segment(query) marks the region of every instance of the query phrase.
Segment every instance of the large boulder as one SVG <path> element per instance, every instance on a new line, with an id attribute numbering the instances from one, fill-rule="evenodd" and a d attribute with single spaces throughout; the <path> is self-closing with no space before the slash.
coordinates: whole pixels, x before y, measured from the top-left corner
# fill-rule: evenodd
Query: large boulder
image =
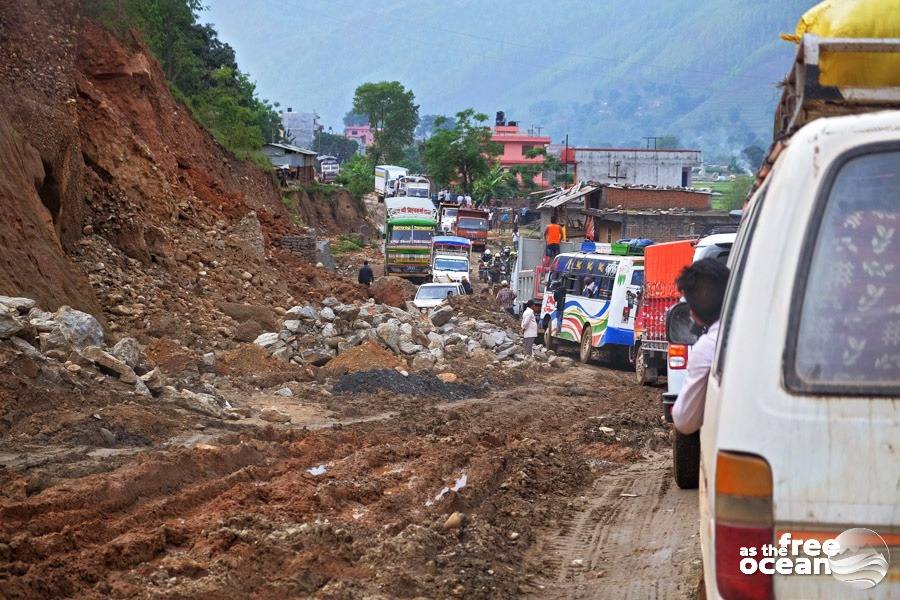
<path id="1" fill-rule="evenodd" d="M 251 342 L 265 332 L 265 328 L 256 321 L 251 319 L 241 323 L 234 329 L 234 339 L 239 342 Z"/>
<path id="2" fill-rule="evenodd" d="M 416 286 L 406 279 L 394 276 L 383 276 L 376 279 L 371 285 L 370 292 L 377 303 L 383 304 L 399 308 L 404 308 L 407 300 L 411 300 L 415 295 L 416 290 Z"/>
<path id="3" fill-rule="evenodd" d="M 73 309 L 67 306 L 62 306 L 54 315 L 59 333 L 71 345 L 78 348 L 84 348 L 90 346 L 101 346 L 104 340 L 104 334 L 102 326 L 92 315 Z"/>
<path id="4" fill-rule="evenodd" d="M 399 326 L 394 323 L 386 322 L 377 326 L 376 331 L 379 339 L 389 348 L 394 352 L 398 354 L 400 353 L 400 345 L 402 337 L 402 332 Z"/>
<path id="5" fill-rule="evenodd" d="M 269 348 L 275 345 L 279 340 L 279 334 L 275 332 L 267 332 L 259 335 L 254 341 L 255 344 L 260 346 L 264 348 Z"/>
<path id="6" fill-rule="evenodd" d="M 454 310 L 450 305 L 446 305 L 437 308 L 432 311 L 429 316 L 432 323 L 435 327 L 441 327 L 450 321 L 454 314 Z"/>
<path id="7" fill-rule="evenodd" d="M 96 346 L 88 346 L 81 350 L 82 356 L 90 360 L 98 366 L 101 370 L 115 374 L 122 382 L 134 384 L 137 380 L 137 376 L 131 367 L 124 361 L 118 358 Z"/>
<path id="8" fill-rule="evenodd" d="M 139 365 L 141 360 L 140 347 L 136 339 L 130 337 L 122 338 L 122 339 L 113 346 L 110 353 L 133 369 Z"/>
<path id="9" fill-rule="evenodd" d="M 285 315 L 285 319 L 295 319 L 313 321 L 318 320 L 318 313 L 314 306 L 308 305 L 298 305 L 289 309 Z"/>
<path id="10" fill-rule="evenodd" d="M 19 297 L 12 297 L 0 295 L 0 305 L 17 311 L 23 315 L 35 307 L 36 301 L 29 298 Z"/>
<path id="11" fill-rule="evenodd" d="M 16 314 L 14 310 L 0 307 L 0 339 L 5 339 L 14 336 L 26 327 L 26 322 Z"/>

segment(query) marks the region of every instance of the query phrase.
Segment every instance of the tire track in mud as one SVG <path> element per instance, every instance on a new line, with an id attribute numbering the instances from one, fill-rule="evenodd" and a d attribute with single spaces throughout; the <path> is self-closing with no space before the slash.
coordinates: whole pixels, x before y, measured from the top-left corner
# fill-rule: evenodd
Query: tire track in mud
<path id="1" fill-rule="evenodd" d="M 583 507 L 569 519 L 560 524 L 559 530 L 545 542 L 544 579 L 536 581 L 530 597 L 545 599 L 587 600 L 600 599 L 680 600 L 695 597 L 700 576 L 697 492 L 680 490 L 672 484 L 669 455 L 658 455 L 650 459 L 618 468 L 598 477 Z"/>

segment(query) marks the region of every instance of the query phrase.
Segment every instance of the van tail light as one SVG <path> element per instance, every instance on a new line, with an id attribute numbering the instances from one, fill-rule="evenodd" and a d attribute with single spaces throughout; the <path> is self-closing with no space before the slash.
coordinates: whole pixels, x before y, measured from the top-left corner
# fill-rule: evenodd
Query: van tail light
<path id="1" fill-rule="evenodd" d="M 753 547 L 758 549 L 774 540 L 773 526 L 772 475 L 768 463 L 760 457 L 730 452 L 719 451 L 717 455 L 715 490 L 715 549 L 716 579 L 719 595 L 726 600 L 769 600 L 772 596 L 772 577 L 757 571 L 750 576 L 740 571 L 741 547 Z"/>
<path id="2" fill-rule="evenodd" d="M 671 369 L 686 369 L 688 358 L 688 347 L 684 345 L 669 344 L 668 349 L 668 367 Z"/>

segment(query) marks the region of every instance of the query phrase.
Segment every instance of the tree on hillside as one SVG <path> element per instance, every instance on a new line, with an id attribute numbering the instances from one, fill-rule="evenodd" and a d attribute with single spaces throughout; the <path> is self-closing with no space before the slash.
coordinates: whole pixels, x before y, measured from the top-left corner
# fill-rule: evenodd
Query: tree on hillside
<path id="1" fill-rule="evenodd" d="M 428 139 L 439 127 L 435 123 L 438 118 L 444 119 L 440 128 L 451 129 L 455 126 L 455 120 L 451 117 L 442 117 L 438 115 L 429 114 L 421 116 L 419 124 L 415 132 L 416 137 L 420 139 Z"/>
<path id="2" fill-rule="evenodd" d="M 458 185 L 467 193 L 471 193 L 474 180 L 489 173 L 492 158 L 498 156 L 502 151 L 501 145 L 491 141 L 491 131 L 482 124 L 487 121 L 489 117 L 470 108 L 457 113 L 454 128 L 446 129 L 441 126 L 446 122 L 444 117 L 439 117 L 435 122 L 437 130 L 424 144 L 423 161 L 428 173 L 438 186 L 448 186 L 452 183 Z"/>
<path id="3" fill-rule="evenodd" d="M 413 92 L 407 89 L 398 81 L 386 82 L 365 83 L 356 88 L 353 103 L 353 112 L 367 116 L 369 124 L 374 128 L 375 143 L 370 153 L 376 161 L 383 159 L 389 161 L 398 161 L 403 157 L 405 147 L 413 142 L 415 129 L 419 122 L 418 109 Z"/>
<path id="4" fill-rule="evenodd" d="M 765 157 L 765 150 L 757 145 L 752 145 L 745 147 L 742 151 L 742 155 L 748 162 L 752 171 L 756 172 L 762 164 Z"/>
<path id="5" fill-rule="evenodd" d="M 320 155 L 329 155 L 334 156 L 341 162 L 347 161 L 357 153 L 359 147 L 356 141 L 342 136 L 322 131 L 316 131 L 312 149 Z"/>

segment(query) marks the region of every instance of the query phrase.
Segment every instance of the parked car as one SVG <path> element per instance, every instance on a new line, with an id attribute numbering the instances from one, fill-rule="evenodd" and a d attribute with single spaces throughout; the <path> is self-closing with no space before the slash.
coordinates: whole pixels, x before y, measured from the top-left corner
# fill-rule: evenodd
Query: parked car
<path id="1" fill-rule="evenodd" d="M 446 302 L 449 295 L 464 295 L 465 291 L 460 283 L 428 283 L 419 286 L 413 302 L 416 307 L 423 310 L 436 307 Z"/>

